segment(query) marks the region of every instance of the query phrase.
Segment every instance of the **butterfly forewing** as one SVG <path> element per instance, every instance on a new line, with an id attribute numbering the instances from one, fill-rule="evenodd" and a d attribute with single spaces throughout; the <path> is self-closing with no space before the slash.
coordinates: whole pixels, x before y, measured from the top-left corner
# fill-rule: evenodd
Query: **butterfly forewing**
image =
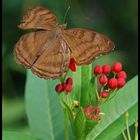
<path id="1" fill-rule="evenodd" d="M 38 6 L 38 7 L 33 8 L 28 10 L 22 21 L 22 22 L 19 26 L 19 28 L 24 29 L 41 29 L 50 30 L 58 26 L 57 17 L 49 10 L 45 8 L 41 7 Z"/>
<path id="2" fill-rule="evenodd" d="M 111 51 L 115 47 L 113 42 L 110 39 L 103 35 L 99 33 L 95 32 L 91 30 L 79 28 L 72 28 L 74 29 L 64 30 L 63 31 L 63 37 L 66 42 L 70 48 L 71 52 L 71 58 L 72 56 L 75 60 L 77 64 L 88 64 L 92 62 L 96 57 L 102 54 L 105 54 Z"/>

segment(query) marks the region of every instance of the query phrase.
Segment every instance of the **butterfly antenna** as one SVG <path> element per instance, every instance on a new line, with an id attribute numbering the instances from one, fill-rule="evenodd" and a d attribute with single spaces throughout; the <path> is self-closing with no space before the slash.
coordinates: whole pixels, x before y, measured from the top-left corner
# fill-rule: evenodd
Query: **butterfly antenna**
<path id="1" fill-rule="evenodd" d="M 66 17 L 70 8 L 70 5 L 69 5 L 66 11 L 63 19 L 63 22 L 65 25 L 66 21 Z"/>

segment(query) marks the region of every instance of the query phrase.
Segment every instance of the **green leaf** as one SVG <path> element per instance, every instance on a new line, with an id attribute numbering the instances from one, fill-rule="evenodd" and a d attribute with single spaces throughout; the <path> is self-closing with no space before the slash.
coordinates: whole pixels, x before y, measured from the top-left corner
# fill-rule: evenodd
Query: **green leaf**
<path id="1" fill-rule="evenodd" d="M 75 131 L 74 129 L 75 135 L 75 136 L 79 138 L 80 137 L 84 134 L 86 126 L 86 117 L 83 111 L 82 107 L 78 107 L 80 108 L 78 109 L 74 123 Z"/>
<path id="2" fill-rule="evenodd" d="M 113 136 L 112 134 L 114 130 L 109 127 L 113 126 L 111 127 L 114 128 L 117 122 L 121 123 L 121 121 L 120 116 L 124 114 L 126 111 L 130 109 L 130 111 L 135 112 L 132 116 L 133 120 L 132 118 L 133 121 L 130 121 L 129 125 L 131 125 L 137 117 L 137 105 L 138 96 L 137 98 L 138 88 L 138 82 L 137 78 L 138 78 L 137 76 L 135 77 L 127 83 L 125 87 L 119 90 L 115 98 L 114 98 L 109 102 L 106 103 L 101 106 L 101 111 L 105 113 L 105 114 L 104 118 L 103 116 L 101 122 L 91 131 L 87 137 L 87 140 L 105 140 L 112 139 L 116 136 L 114 135 L 118 136 L 118 133 L 122 133 L 120 132 L 125 129 L 125 125 L 116 125 L 118 126 L 117 131 L 119 132 L 116 132 Z M 106 130 L 108 132 L 106 135 L 108 137 L 105 137 L 104 138 Z M 133 107 L 136 105 L 136 106 L 134 109 Z M 110 131 L 107 130 L 108 128 Z M 130 115 L 131 117 L 131 114 Z M 121 127 L 123 128 L 120 128 Z M 100 136 L 101 135 L 103 136 Z"/>
<path id="3" fill-rule="evenodd" d="M 81 93 L 81 66 L 77 66 L 76 69 L 77 69 L 76 72 L 72 72 L 73 85 L 73 89 L 72 93 L 71 97 L 72 95 L 73 99 L 80 101 Z"/>
<path id="4" fill-rule="evenodd" d="M 83 65 L 81 68 L 81 106 L 85 107 L 89 104 L 90 100 L 89 86 L 92 74 L 91 72 L 92 70 L 92 64 L 88 65 Z"/>
<path id="5" fill-rule="evenodd" d="M 11 131 L 5 131 L 3 132 L 2 133 L 2 140 L 40 140 L 38 139 L 37 139 L 31 136 L 24 133 Z"/>
<path id="6" fill-rule="evenodd" d="M 97 140 L 102 140 L 104 137 L 104 140 L 112 139 L 112 140 L 116 138 L 117 136 L 121 134 L 122 131 L 126 128 L 125 123 L 124 114 L 120 116 L 119 119 L 118 119 L 112 123 L 112 124 L 108 126 L 108 128 L 103 131 L 96 139 Z M 129 118 L 129 126 L 131 125 L 137 120 L 138 116 L 138 104 L 136 104 L 128 110 L 130 115 Z"/>
<path id="7" fill-rule="evenodd" d="M 56 80 L 46 80 L 39 78 L 31 73 L 29 70 L 27 74 L 26 91 L 26 107 L 29 123 L 33 136 L 46 140 L 57 140 L 61 138 L 63 140 L 64 138 L 64 128 L 63 111 L 59 103 L 59 99 L 57 93 L 55 92 L 55 88 L 56 84 L 60 81 Z"/>
<path id="8" fill-rule="evenodd" d="M 81 106 L 85 107 L 89 104 L 91 103 L 90 94 L 94 93 L 93 92 L 93 86 L 90 84 L 94 84 L 91 82 L 92 72 L 92 64 L 89 65 L 77 66 L 77 68 L 76 72 L 74 72 L 72 73 L 72 77 L 74 82 L 73 87 L 72 97 L 76 100 L 80 101 L 81 105 Z"/>
<path id="9" fill-rule="evenodd" d="M 95 81 L 95 77 L 93 76 L 90 81 L 89 88 L 90 102 L 89 104 L 95 104 L 97 99 L 96 98 L 96 92 L 95 94 L 96 90 L 94 83 Z"/>
<path id="10" fill-rule="evenodd" d="M 98 124 L 98 121 L 90 120 L 86 120 L 86 133 L 85 131 L 86 135 Z"/>

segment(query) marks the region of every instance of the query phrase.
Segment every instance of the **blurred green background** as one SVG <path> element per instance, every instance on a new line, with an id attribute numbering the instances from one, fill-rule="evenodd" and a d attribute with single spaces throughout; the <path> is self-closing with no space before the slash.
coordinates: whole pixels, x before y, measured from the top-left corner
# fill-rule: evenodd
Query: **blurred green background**
<path id="1" fill-rule="evenodd" d="M 48 8 L 52 10 L 58 17 L 59 23 L 62 24 L 63 19 L 66 9 L 70 4 L 71 7 L 66 20 L 68 24 L 68 28 L 76 27 L 80 27 L 89 28 L 102 33 L 106 35 L 111 38 L 114 42 L 116 46 L 115 51 L 112 52 L 112 55 L 107 56 L 109 63 L 114 60 L 120 60 L 123 64 L 125 69 L 128 74 L 128 79 L 130 79 L 137 74 L 138 64 L 138 38 L 137 34 L 138 32 L 138 0 L 119 0 L 115 1 L 111 0 L 102 1 L 96 0 L 29 0 L 14 0 L 10 1 L 6 0 L 3 0 L 2 19 L 2 74 L 2 87 L 3 91 L 2 96 L 2 125 L 4 130 L 17 130 L 29 132 L 29 128 L 25 110 L 24 95 L 24 90 L 26 79 L 26 71 L 23 67 L 18 65 L 14 62 L 13 55 L 13 49 L 15 44 L 18 40 L 20 36 L 27 31 L 22 31 L 17 28 L 23 15 L 27 8 L 31 7 L 35 5 L 40 5 Z"/>

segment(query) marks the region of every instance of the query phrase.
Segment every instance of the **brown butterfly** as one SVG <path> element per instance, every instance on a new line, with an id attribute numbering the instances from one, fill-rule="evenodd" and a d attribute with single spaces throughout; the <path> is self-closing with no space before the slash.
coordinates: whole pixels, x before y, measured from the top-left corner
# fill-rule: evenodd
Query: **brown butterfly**
<path id="1" fill-rule="evenodd" d="M 14 49 L 14 53 L 15 59 L 17 63 L 22 65 L 26 68 L 31 69 L 33 73 L 40 77 L 47 79 L 55 79 L 60 77 L 63 73 L 67 71 L 69 66 L 70 60 L 72 57 L 77 65 L 88 64 L 92 62 L 97 56 L 108 53 L 115 47 L 113 42 L 105 36 L 101 34 L 91 30 L 80 28 L 65 29 L 67 24 L 58 25 L 57 18 L 51 11 L 45 8 L 39 6 L 29 10 L 23 19 L 21 24 L 18 27 L 21 29 L 39 29 L 21 36 Z"/>

